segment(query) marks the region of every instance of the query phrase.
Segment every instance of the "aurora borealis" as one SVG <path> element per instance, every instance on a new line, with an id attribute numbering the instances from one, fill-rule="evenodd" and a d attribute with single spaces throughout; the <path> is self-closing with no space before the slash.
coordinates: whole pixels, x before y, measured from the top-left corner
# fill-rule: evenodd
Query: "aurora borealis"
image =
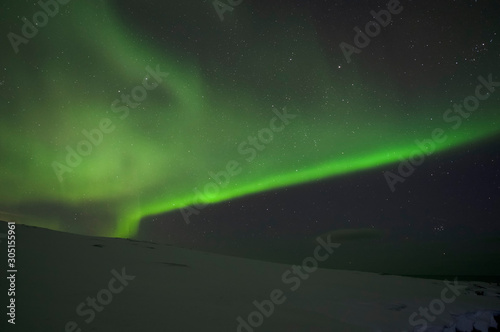
<path id="1" fill-rule="evenodd" d="M 0 95 L 0 212 L 17 215 L 21 222 L 49 228 L 106 236 L 126 237 L 134 235 L 143 217 L 237 198 L 384 166 L 389 170 L 397 163 L 410 157 L 417 147 L 414 141 L 428 139 L 436 128 L 443 128 L 448 138 L 435 146 L 438 153 L 493 137 L 500 133 L 499 92 L 492 92 L 456 130 L 442 115 L 474 92 L 479 76 L 500 81 L 498 38 L 480 25 L 460 27 L 456 22 L 457 43 L 441 40 L 447 36 L 444 31 L 431 36 L 417 29 L 418 4 L 402 2 L 405 8 L 360 55 L 356 54 L 348 64 L 338 44 L 352 40 L 354 26 L 368 23 L 370 10 L 385 7 L 367 4 L 345 10 L 356 15 L 335 14 L 335 23 L 328 29 L 318 20 L 316 7 L 304 5 L 273 7 L 262 15 L 257 14 L 264 4 L 245 2 L 226 14 L 222 23 L 209 1 L 163 4 L 155 1 L 125 6 L 113 1 L 72 1 L 64 5 L 28 43 L 19 45 L 19 52 L 15 53 L 8 38 L 3 38 Z M 2 32 L 21 34 L 22 16 L 30 18 L 41 8 L 29 1 L 11 2 L 2 14 Z M 95 135 L 95 141 L 72 167 L 67 162 L 68 151 L 78 151 L 78 143 L 88 139 L 99 127 L 103 136 Z M 217 182 L 213 175 L 228 170 L 228 163 L 235 173 L 209 196 L 202 194 L 207 184 Z M 491 3 L 487 2 L 484 6 L 470 11 L 471 21 L 480 19 Z M 58 175 L 53 162 L 71 169 Z M 436 18 L 429 26 L 447 25 Z M 154 72 L 161 72 L 161 79 L 155 80 Z M 281 119 L 286 112 L 293 116 L 288 119 Z M 461 18 L 459 14 L 445 20 Z"/>

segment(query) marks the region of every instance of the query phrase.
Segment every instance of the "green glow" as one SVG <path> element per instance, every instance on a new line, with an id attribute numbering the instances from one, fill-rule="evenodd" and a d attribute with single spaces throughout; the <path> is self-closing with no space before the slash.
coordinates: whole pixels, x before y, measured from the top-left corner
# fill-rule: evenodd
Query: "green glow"
<path id="1" fill-rule="evenodd" d="M 29 44 L 20 46 L 20 53 L 6 60 L 8 93 L 2 93 L 2 103 L 7 111 L 0 115 L 1 190 L 2 210 L 38 202 L 55 202 L 78 210 L 98 206 L 114 216 L 114 226 L 101 221 L 92 232 L 106 236 L 126 237 L 134 234 L 142 217 L 174 210 L 200 203 L 195 199 L 194 188 L 201 188 L 212 181 L 207 173 L 224 170 L 230 159 L 239 162 L 242 170 L 216 196 L 205 199 L 202 203 L 215 203 L 276 188 L 299 184 L 389 164 L 408 157 L 416 148 L 414 141 L 429 138 L 433 129 L 441 127 L 449 138 L 436 149 L 441 151 L 498 134 L 498 113 L 491 97 L 456 131 L 441 116 L 449 106 L 449 95 L 437 101 L 400 106 L 393 86 L 382 77 L 369 82 L 356 73 L 356 64 L 337 72 L 320 47 L 311 27 L 306 28 L 303 37 L 291 51 L 286 32 L 277 26 L 271 26 L 278 41 L 274 49 L 248 34 L 244 36 L 252 48 L 241 49 L 233 44 L 226 46 L 239 62 L 235 64 L 186 56 L 173 47 L 167 50 L 137 37 L 132 28 L 102 2 L 95 4 L 74 1 L 67 4 L 68 14 L 54 17 Z M 109 118 L 117 129 L 104 135 L 103 142 L 60 182 L 51 166 L 54 160 L 64 164 L 67 144 L 74 148 L 83 137 L 80 131 L 97 128 L 102 118 Z M 269 125 L 273 107 L 298 115 L 249 163 L 238 151 L 238 145 Z M 170 75 L 155 89 L 148 92 L 148 97 L 123 120 L 109 105 L 123 93 L 128 94 L 147 75 L 145 67 L 157 67 Z M 55 229 L 61 228 L 64 221 L 49 215 L 44 221 L 26 218 L 25 222 Z M 206 33 L 215 43 L 221 38 L 215 27 Z M 249 25 L 242 12 L 242 35 Z M 380 98 L 380 90 L 391 92 L 388 97 Z M 40 50 L 46 50 L 51 57 L 40 55 Z M 456 93 L 457 100 L 468 95 Z"/>

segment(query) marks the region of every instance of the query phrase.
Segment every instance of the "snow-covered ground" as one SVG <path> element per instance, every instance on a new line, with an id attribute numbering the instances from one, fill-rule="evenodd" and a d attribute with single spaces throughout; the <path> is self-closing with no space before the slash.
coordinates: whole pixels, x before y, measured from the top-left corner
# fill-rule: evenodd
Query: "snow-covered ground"
<path id="1" fill-rule="evenodd" d="M 317 249 L 304 259 L 305 267 L 294 267 L 287 265 L 217 255 L 159 244 L 120 239 L 88 237 L 17 225 L 16 234 L 16 325 L 4 324 L 0 331 L 148 331 L 237 331 L 241 332 L 264 331 L 310 332 L 335 331 L 416 331 L 426 325 L 428 331 L 470 331 L 474 327 L 479 331 L 488 331 L 487 326 L 497 326 L 493 315 L 500 314 L 500 288 L 494 283 L 428 280 L 350 271 L 315 269 L 315 264 L 324 259 L 333 259 L 342 246 L 330 246 L 318 243 Z M 8 228 L 1 223 L 1 233 Z M 0 245 L 6 254 L 5 241 Z M 2 293 L 9 287 L 5 283 Z"/>

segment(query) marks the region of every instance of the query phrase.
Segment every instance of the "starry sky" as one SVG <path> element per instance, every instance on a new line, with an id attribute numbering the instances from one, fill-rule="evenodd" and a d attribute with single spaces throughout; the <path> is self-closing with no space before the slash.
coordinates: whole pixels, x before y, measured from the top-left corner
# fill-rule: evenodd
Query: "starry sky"
<path id="1" fill-rule="evenodd" d="M 475 110 L 463 116 L 452 109 L 474 94 L 482 81 L 500 81 L 498 20 L 500 5 L 494 1 L 401 1 L 398 14 L 347 61 L 340 43 L 355 45 L 356 26 L 364 31 L 373 11 L 387 10 L 387 2 L 361 1 L 244 1 L 233 8 L 216 5 L 211 1 L 183 1 L 178 3 L 117 1 L 69 1 L 35 26 L 36 33 L 22 26 L 42 9 L 35 1 L 8 1 L 1 15 L 2 45 L 0 76 L 0 217 L 38 226 L 84 234 L 163 240 L 206 249 L 218 248 L 222 242 L 238 248 L 245 240 L 297 241 L 335 230 L 358 229 L 362 238 L 366 229 L 376 230 L 377 238 L 422 240 L 438 235 L 449 240 L 498 232 L 498 149 L 500 88 L 481 87 L 482 98 Z M 426 160 L 391 188 L 386 178 L 417 151 Z M 444 139 L 436 140 L 431 148 L 420 150 L 416 141 L 426 142 L 439 130 Z"/>

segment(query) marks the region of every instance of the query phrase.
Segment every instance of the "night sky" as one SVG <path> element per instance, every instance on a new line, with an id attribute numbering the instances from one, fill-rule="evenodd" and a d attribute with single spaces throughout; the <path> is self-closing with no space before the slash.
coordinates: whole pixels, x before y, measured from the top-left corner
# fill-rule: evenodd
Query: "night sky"
<path id="1" fill-rule="evenodd" d="M 345 241 L 361 241 L 366 249 L 370 241 L 396 246 L 441 241 L 451 251 L 471 241 L 498 243 L 500 207 L 499 149 L 500 53 L 500 4 L 496 1 L 375 1 L 244 1 L 233 7 L 210 1 L 68 1 L 39 23 L 37 34 L 23 38 L 23 16 L 33 23 L 33 15 L 42 9 L 35 1 L 7 1 L 1 14 L 0 119 L 0 218 L 80 234 L 136 238 L 246 256 L 283 260 L 287 254 L 300 253 L 317 235 L 329 233 Z M 390 22 L 381 14 L 380 25 L 370 24 L 373 13 L 386 13 L 392 9 Z"/>

